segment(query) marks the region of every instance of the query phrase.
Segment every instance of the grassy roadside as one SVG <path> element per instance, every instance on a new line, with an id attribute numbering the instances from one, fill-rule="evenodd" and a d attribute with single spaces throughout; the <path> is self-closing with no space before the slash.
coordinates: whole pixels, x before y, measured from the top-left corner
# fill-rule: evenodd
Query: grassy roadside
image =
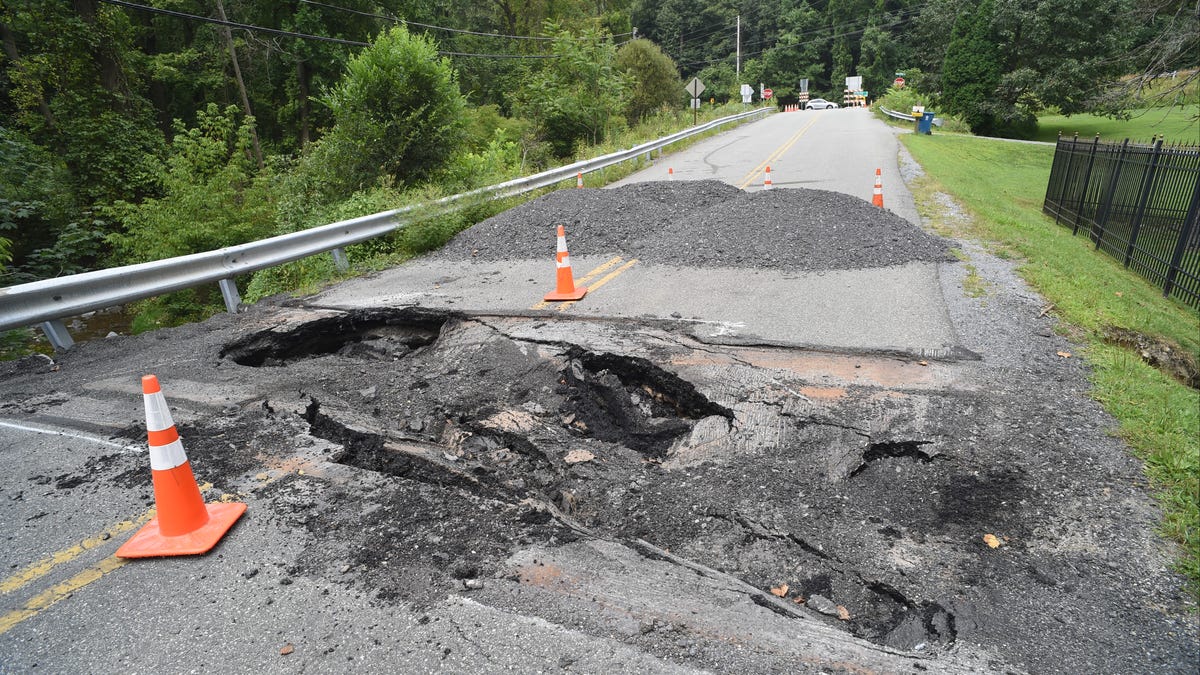
<path id="1" fill-rule="evenodd" d="M 1053 154 L 1053 147 L 954 135 L 904 136 L 902 141 L 927 173 L 912 187 L 923 216 L 934 209 L 936 192 L 950 193 L 972 216 L 959 224 L 942 223 L 948 235 L 982 240 L 998 255 L 1020 260 L 1019 273 L 1051 303 L 1072 338 L 1085 345 L 1084 356 L 1093 369 L 1093 395 L 1120 423 L 1119 434 L 1143 461 L 1164 512 L 1163 533 L 1179 542 L 1183 550 L 1177 566 L 1188 577 L 1193 592 L 1200 596 L 1200 394 L 1145 363 L 1135 351 L 1105 342 L 1106 329 L 1118 327 L 1165 339 L 1194 356 L 1200 355 L 1200 315 L 1180 302 L 1163 298 L 1160 292 L 1109 257 L 1093 250 L 1085 238 L 1074 237 L 1040 212 Z"/>
<path id="2" fill-rule="evenodd" d="M 1145 141 L 1156 135 L 1163 135 L 1167 144 L 1174 143 L 1195 144 L 1200 134 L 1200 105 L 1193 104 L 1180 106 L 1148 108 L 1131 110 L 1129 120 L 1119 120 L 1087 114 L 1079 114 L 1068 117 L 1061 115 L 1044 115 L 1039 118 L 1036 140 L 1054 142 L 1060 132 L 1066 137 L 1078 132 L 1081 138 L 1089 138 L 1099 133 L 1103 139 L 1119 141 L 1124 138 Z"/>

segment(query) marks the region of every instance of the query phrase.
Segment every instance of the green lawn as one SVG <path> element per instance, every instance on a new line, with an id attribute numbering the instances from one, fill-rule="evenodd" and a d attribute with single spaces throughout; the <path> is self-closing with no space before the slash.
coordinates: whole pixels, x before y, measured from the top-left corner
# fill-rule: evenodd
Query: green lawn
<path id="1" fill-rule="evenodd" d="M 939 226 L 935 192 L 951 193 L 973 216 L 966 225 L 941 224 L 947 234 L 987 241 L 996 253 L 1020 260 L 1019 273 L 1051 303 L 1062 322 L 1061 329 L 1084 346 L 1084 357 L 1094 370 L 1092 395 L 1120 422 L 1120 434 L 1146 463 L 1146 471 L 1157 491 L 1165 514 L 1162 531 L 1184 546 L 1179 567 L 1189 577 L 1194 591 L 1200 593 L 1200 393 L 1144 364 L 1135 351 L 1107 344 L 1102 337 L 1105 327 L 1118 327 L 1168 339 L 1187 352 L 1200 357 L 1200 315 L 1180 302 L 1167 299 L 1148 282 L 1121 267 L 1120 263 L 1093 248 L 1085 237 L 1077 237 L 1040 213 L 1054 148 L 965 136 L 935 134 L 931 136 L 903 135 L 902 140 L 927 173 L 913 188 L 922 215 L 932 215 L 935 227 Z"/>
<path id="2" fill-rule="evenodd" d="M 1036 140 L 1054 142 L 1060 130 L 1065 137 L 1078 132 L 1081 137 L 1092 137 L 1098 133 L 1106 140 L 1119 140 L 1129 138 L 1133 141 L 1147 141 L 1155 135 L 1163 134 L 1166 143 L 1180 143 L 1194 145 L 1200 143 L 1200 122 L 1197 118 L 1200 113 L 1200 105 L 1194 104 L 1188 106 L 1150 108 L 1130 111 L 1130 120 L 1118 120 L 1086 114 L 1073 115 L 1069 117 L 1061 115 L 1048 115 L 1040 117 Z"/>

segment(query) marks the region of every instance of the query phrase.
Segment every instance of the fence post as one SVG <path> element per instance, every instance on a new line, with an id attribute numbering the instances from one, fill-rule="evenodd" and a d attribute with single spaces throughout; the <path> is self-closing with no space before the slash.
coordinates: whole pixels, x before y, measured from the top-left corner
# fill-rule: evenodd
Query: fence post
<path id="1" fill-rule="evenodd" d="M 1089 154 L 1088 165 L 1085 172 L 1081 192 L 1076 207 L 1076 216 L 1073 225 L 1073 236 L 1077 235 L 1082 216 L 1083 206 L 1090 184 L 1090 179 L 1093 168 L 1095 155 L 1101 134 L 1097 133 L 1093 141 Z"/>
<path id="2" fill-rule="evenodd" d="M 1164 296 L 1169 298 L 1182 263 L 1182 258 L 1192 234 L 1193 228 L 1197 227 L 1197 220 L 1200 220 L 1200 171 L 1197 171 L 1196 182 L 1188 212 L 1180 229 L 1180 236 L 1174 250 L 1164 285 Z"/>
<path id="3" fill-rule="evenodd" d="M 1140 191 L 1140 195 L 1131 230 L 1128 243 L 1123 262 L 1124 267 L 1128 268 L 1139 233 L 1141 224 L 1149 198 L 1154 186 L 1155 177 L 1163 142 L 1161 135 L 1155 142 L 1148 169 Z"/>
<path id="4" fill-rule="evenodd" d="M 1129 139 L 1125 138 L 1119 151 L 1104 200 L 1093 227 L 1093 232 L 1095 233 L 1096 249 L 1098 250 L 1103 240 L 1110 215 L 1117 185 L 1123 168 L 1126 151 L 1129 144 Z"/>
<path id="5" fill-rule="evenodd" d="M 1077 131 L 1070 143 L 1070 151 L 1066 153 L 1066 167 L 1063 171 L 1062 178 L 1059 184 L 1058 196 L 1056 197 L 1057 207 L 1055 214 L 1055 221 L 1057 225 L 1061 223 L 1060 217 L 1064 207 L 1064 197 L 1069 189 L 1069 182 L 1072 176 L 1072 166 L 1078 138 Z M 1058 144 L 1061 145 L 1061 132 L 1060 130 Z M 1056 155 L 1058 149 L 1056 146 Z"/>

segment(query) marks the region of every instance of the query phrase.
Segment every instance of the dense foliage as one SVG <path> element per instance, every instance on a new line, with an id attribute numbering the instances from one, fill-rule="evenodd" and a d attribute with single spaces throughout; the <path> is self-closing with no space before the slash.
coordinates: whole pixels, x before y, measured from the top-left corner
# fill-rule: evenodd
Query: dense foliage
<path id="1" fill-rule="evenodd" d="M 1193 68 L 1200 58 L 1193 5 L 1177 0 L 552 0 L 324 0 L 143 0 L 117 5 L 107 0 L 5 0 L 0 15 L 0 285 L 198 251 L 446 194 L 543 168 L 687 105 L 682 83 L 699 75 L 715 102 L 738 101 L 742 83 L 773 87 L 779 104 L 796 101 L 800 79 L 808 79 L 812 95 L 840 100 L 846 76 L 860 75 L 874 97 L 885 92 L 898 72 L 906 72 L 913 99 L 958 115 L 980 133 L 1022 133 L 1037 111 L 1052 107 L 1065 114 L 1096 109 L 1116 114 L 1129 105 L 1129 87 L 1112 86 L 1120 74 Z M 451 235 L 452 223 L 373 245 L 419 251 Z M 248 282 L 265 294 L 291 267 Z"/>

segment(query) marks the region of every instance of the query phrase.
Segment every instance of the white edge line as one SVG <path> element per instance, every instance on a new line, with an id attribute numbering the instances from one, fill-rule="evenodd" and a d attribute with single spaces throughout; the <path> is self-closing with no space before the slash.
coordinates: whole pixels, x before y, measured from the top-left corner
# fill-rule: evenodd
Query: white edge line
<path id="1" fill-rule="evenodd" d="M 141 445 L 122 445 L 97 436 L 78 433 L 61 429 L 33 426 L 0 420 L 0 427 L 4 427 L 28 432 L 73 438 L 119 449 L 126 452 L 147 452 L 149 447 Z"/>

